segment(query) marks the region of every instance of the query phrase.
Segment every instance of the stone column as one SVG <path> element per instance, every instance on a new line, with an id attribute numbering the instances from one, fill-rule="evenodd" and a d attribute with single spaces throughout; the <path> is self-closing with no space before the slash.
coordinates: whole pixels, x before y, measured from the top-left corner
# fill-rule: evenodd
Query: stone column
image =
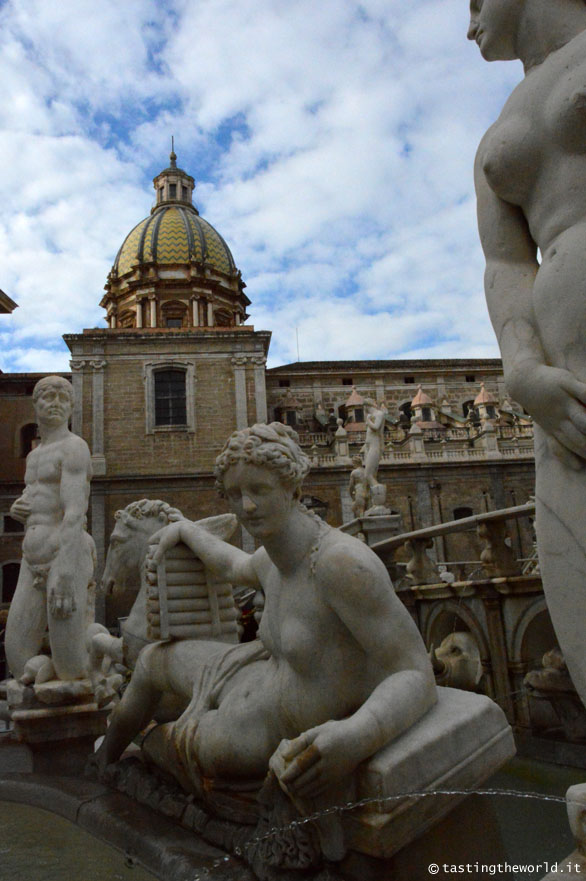
<path id="1" fill-rule="evenodd" d="M 265 379 L 265 372 L 266 358 L 263 356 L 256 356 L 251 358 L 251 361 L 254 366 L 254 384 L 255 388 L 256 422 L 267 422 L 268 415 L 267 412 L 266 386 Z"/>
<path id="2" fill-rule="evenodd" d="M 245 367 L 248 360 L 247 356 L 234 356 L 231 360 L 234 369 L 235 385 L 236 413 L 236 426 L 238 430 L 248 426 L 248 419 L 246 393 L 246 382 Z"/>
<path id="3" fill-rule="evenodd" d="M 150 327 L 157 327 L 156 302 L 156 298 L 154 294 L 150 294 L 148 298 L 150 306 Z"/>
<path id="4" fill-rule="evenodd" d="M 208 298 L 207 305 L 207 326 L 211 328 L 214 324 L 213 313 L 213 307 L 212 300 Z"/>
<path id="5" fill-rule="evenodd" d="M 81 436 L 83 423 L 83 370 L 87 362 L 84 360 L 74 359 L 70 361 L 70 367 L 72 371 L 73 401 L 73 407 L 71 423 L 71 429 L 74 434 Z"/>
<path id="6" fill-rule="evenodd" d="M 194 294 L 190 299 L 191 304 L 192 316 L 192 323 L 194 327 L 199 327 L 199 320 L 198 299 Z"/>
<path id="7" fill-rule="evenodd" d="M 506 643 L 500 596 L 482 598 L 485 610 L 495 693 L 494 697 L 504 711 L 510 723 L 514 723 L 514 709 L 511 694 L 511 683 L 509 677 Z"/>
<path id="8" fill-rule="evenodd" d="M 106 464 L 104 448 L 104 368 L 106 364 L 106 360 L 96 359 L 89 362 L 93 370 L 92 393 L 92 467 L 94 475 L 103 475 L 106 471 Z"/>
<path id="9" fill-rule="evenodd" d="M 136 304 L 136 324 L 137 328 L 143 328 L 143 298 L 138 298 Z"/>

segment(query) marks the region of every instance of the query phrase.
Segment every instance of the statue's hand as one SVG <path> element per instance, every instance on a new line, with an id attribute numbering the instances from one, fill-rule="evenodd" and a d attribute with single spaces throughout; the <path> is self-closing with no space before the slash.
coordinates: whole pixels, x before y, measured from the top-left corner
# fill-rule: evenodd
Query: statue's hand
<path id="1" fill-rule="evenodd" d="M 69 585 L 73 582 L 73 577 L 70 579 L 62 575 L 58 580 L 56 585 L 49 590 L 48 601 L 48 606 L 49 612 L 54 618 L 61 619 L 66 619 L 71 617 L 77 608 L 74 595 Z"/>
<path id="2" fill-rule="evenodd" d="M 577 380 L 573 374 L 566 370 L 545 365 L 532 365 L 530 369 L 518 373 L 508 384 L 514 397 L 518 401 L 549 436 L 552 452 L 572 468 L 579 470 L 585 466 L 586 454 L 586 384 Z"/>
<path id="3" fill-rule="evenodd" d="M 29 502 L 24 493 L 22 496 L 15 500 L 10 509 L 10 516 L 19 522 L 26 524 L 27 519 L 31 513 L 31 507 Z"/>
<path id="4" fill-rule="evenodd" d="M 149 540 L 149 549 L 147 557 L 147 568 L 156 569 L 167 551 L 182 542 L 186 544 L 193 550 L 194 554 L 198 557 L 198 548 L 204 548 L 209 543 L 210 535 L 208 531 L 185 519 L 171 523 L 154 534 Z"/>
<path id="5" fill-rule="evenodd" d="M 153 534 L 149 540 L 149 548 L 147 558 L 147 566 L 150 568 L 156 568 L 163 558 L 166 552 L 171 548 L 183 541 L 181 527 L 182 521 L 177 521 L 167 525 L 160 530 Z"/>
<path id="6" fill-rule="evenodd" d="M 343 779 L 352 772 L 360 761 L 362 757 L 357 757 L 349 739 L 346 728 L 346 721 L 327 722 L 308 730 L 293 740 L 283 740 L 276 751 L 285 765 L 285 769 L 280 775 L 280 780 L 293 794 L 302 798 L 315 798 L 322 794 L 329 786 Z"/>

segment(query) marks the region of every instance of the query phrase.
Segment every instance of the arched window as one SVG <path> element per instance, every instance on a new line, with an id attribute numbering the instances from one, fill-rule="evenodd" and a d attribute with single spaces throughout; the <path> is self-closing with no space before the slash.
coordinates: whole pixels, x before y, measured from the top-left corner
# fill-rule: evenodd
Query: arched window
<path id="1" fill-rule="evenodd" d="M 130 328 L 136 326 L 136 315 L 134 311 L 130 310 L 125 310 L 119 315 L 117 319 L 117 323 L 118 327 L 123 328 Z"/>
<path id="2" fill-rule="evenodd" d="M 186 304 L 178 300 L 174 300 L 164 304 L 162 308 L 162 323 L 164 327 L 173 328 L 189 327 L 189 311 Z"/>
<path id="3" fill-rule="evenodd" d="M 15 592 L 20 570 L 20 564 L 15 562 L 12 562 L 2 565 L 2 580 L 0 592 L 0 603 L 6 603 L 11 602 Z"/>
<path id="4" fill-rule="evenodd" d="M 224 309 L 218 309 L 214 311 L 214 322 L 216 326 L 229 327 L 233 325 L 233 316 L 228 310 Z"/>
<path id="5" fill-rule="evenodd" d="M 185 426 L 187 422 L 186 401 L 186 375 L 183 369 L 164 369 L 155 372 L 154 377 L 155 407 L 155 426 Z"/>
<path id="6" fill-rule="evenodd" d="M 422 407 L 422 421 L 425 422 L 430 422 L 432 418 L 432 412 L 430 407 Z"/>
<path id="7" fill-rule="evenodd" d="M 30 423 L 23 426 L 20 430 L 19 447 L 20 457 L 25 458 L 32 449 L 36 446 L 36 442 L 39 438 L 37 423 Z"/>

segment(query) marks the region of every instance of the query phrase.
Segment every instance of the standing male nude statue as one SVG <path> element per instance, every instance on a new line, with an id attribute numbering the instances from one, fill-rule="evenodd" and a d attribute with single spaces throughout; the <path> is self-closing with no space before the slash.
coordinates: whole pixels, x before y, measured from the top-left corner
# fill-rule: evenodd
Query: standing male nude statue
<path id="1" fill-rule="evenodd" d="M 22 562 L 18 582 L 6 625 L 5 649 L 9 668 L 14 678 L 20 678 L 28 661 L 39 654 L 47 626 L 53 665 L 58 679 L 75 680 L 87 676 L 88 657 L 85 642 L 88 606 L 88 586 L 93 576 L 95 552 L 93 542 L 84 527 L 90 489 L 91 459 L 87 443 L 67 429 L 72 410 L 73 396 L 71 384 L 62 377 L 48 376 L 38 381 L 33 391 L 33 401 L 41 441 L 27 456 L 24 493 L 12 504 L 9 515 L 25 525 Z"/>

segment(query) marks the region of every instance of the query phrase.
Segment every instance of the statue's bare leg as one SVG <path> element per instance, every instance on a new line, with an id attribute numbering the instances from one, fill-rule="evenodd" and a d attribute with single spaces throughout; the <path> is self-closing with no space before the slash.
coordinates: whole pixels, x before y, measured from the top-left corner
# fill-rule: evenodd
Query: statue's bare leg
<path id="1" fill-rule="evenodd" d="M 49 635 L 52 659 L 58 678 L 67 681 L 88 677 L 89 661 L 86 643 L 86 615 L 88 596 L 88 585 L 93 575 L 93 562 L 88 551 L 84 548 L 80 556 L 73 593 L 75 601 L 75 609 L 69 617 L 63 618 L 56 617 L 48 608 Z M 57 583 L 59 575 L 58 561 L 55 561 L 49 574 L 47 585 L 47 601 L 49 602 L 52 589 Z"/>
<path id="2" fill-rule="evenodd" d="M 27 562 L 23 557 L 16 589 L 10 608 L 6 627 L 5 648 L 8 665 L 12 675 L 17 679 L 22 676 L 26 662 L 39 653 L 47 624 L 46 611 L 46 590 L 33 587 L 34 576 Z"/>
<path id="3" fill-rule="evenodd" d="M 120 703 L 112 713 L 107 733 L 95 757 L 98 767 L 102 768 L 118 759 L 124 750 L 136 736 L 154 717 L 163 695 L 168 698 L 171 691 L 177 698 L 177 715 L 184 711 L 193 696 L 194 684 L 202 664 L 206 663 L 212 651 L 226 651 L 232 646 L 213 642 L 189 640 L 175 643 L 155 643 L 146 647 L 141 651 L 129 685 Z"/>
<path id="4" fill-rule="evenodd" d="M 574 684 L 582 700 L 586 704 L 586 663 L 584 659 L 584 623 L 586 619 L 586 518 L 585 514 L 586 484 L 586 467 L 577 472 L 552 454 L 545 434 L 535 425 L 537 535 L 540 567 L 548 608 L 559 644 Z"/>

